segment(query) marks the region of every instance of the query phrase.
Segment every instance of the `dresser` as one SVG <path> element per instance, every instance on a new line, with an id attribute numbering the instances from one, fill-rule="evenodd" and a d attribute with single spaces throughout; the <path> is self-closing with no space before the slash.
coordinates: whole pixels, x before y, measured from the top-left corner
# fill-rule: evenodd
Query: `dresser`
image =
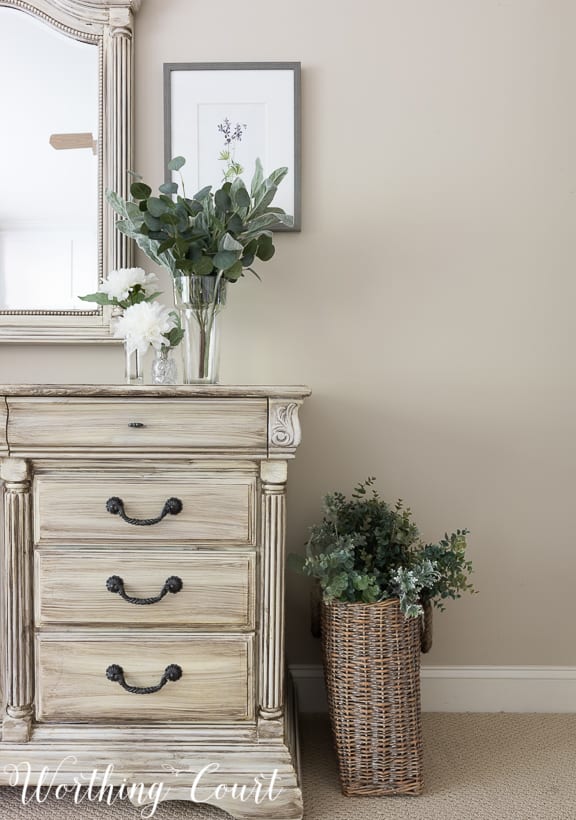
<path id="1" fill-rule="evenodd" d="M 298 410 L 309 390 L 303 387 L 183 386 L 0 386 L 0 475 L 3 483 L 2 606 L 2 739 L 0 745 L 0 784 L 81 783 L 122 786 L 135 806 L 175 799 L 211 803 L 237 818 L 261 817 L 296 820 L 302 817 L 294 702 L 284 664 L 284 564 L 287 467 L 300 441 Z"/>

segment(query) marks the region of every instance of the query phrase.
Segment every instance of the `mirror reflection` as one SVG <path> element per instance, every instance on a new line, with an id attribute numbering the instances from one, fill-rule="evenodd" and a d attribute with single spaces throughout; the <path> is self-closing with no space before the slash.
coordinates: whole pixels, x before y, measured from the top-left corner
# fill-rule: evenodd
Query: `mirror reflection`
<path id="1" fill-rule="evenodd" d="M 77 295 L 96 290 L 98 283 L 98 208 L 99 58 L 97 45 L 75 41 L 32 16 L 17 9 L 0 6 L 0 97 L 3 115 L 0 133 L 0 311 L 52 311 L 87 310 L 86 304 L 78 300 Z"/>

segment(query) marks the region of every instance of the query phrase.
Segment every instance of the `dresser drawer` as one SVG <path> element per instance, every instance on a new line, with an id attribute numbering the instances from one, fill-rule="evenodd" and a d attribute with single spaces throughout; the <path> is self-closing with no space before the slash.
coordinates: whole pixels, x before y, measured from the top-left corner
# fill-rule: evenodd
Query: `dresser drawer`
<path id="1" fill-rule="evenodd" d="M 22 449 L 41 452 L 72 451 L 91 452 L 112 451 L 116 453 L 140 451 L 166 453 L 221 451 L 267 451 L 267 399 L 229 399 L 225 400 L 197 398 L 191 400 L 167 399 L 86 399 L 12 398 L 8 400 L 9 415 L 8 436 L 13 454 Z"/>
<path id="2" fill-rule="evenodd" d="M 128 476 L 123 474 L 100 472 L 97 479 L 72 475 L 42 474 L 36 476 L 34 484 L 34 535 L 37 545 L 130 544 L 230 544 L 251 546 L 255 544 L 256 478 L 248 475 L 193 478 L 186 474 Z M 112 498 L 121 499 L 125 515 L 138 521 L 159 517 L 168 498 L 181 500 L 182 510 L 176 514 L 168 514 L 158 523 L 144 526 L 128 523 L 118 515 L 107 511 L 107 501 Z"/>
<path id="3" fill-rule="evenodd" d="M 221 723 L 252 720 L 254 714 L 253 671 L 253 639 L 251 635 L 228 637 L 216 635 L 170 635 L 102 634 L 94 637 L 84 634 L 38 635 L 36 645 L 36 717 L 40 721 L 79 722 L 169 721 L 212 722 Z M 153 687 L 159 684 L 167 667 L 177 665 L 181 671 L 180 679 L 169 681 L 159 691 L 149 694 L 135 694 L 124 690 L 120 683 L 107 679 L 107 669 L 115 664 L 121 667 L 126 685 L 137 687 Z"/>
<path id="4" fill-rule="evenodd" d="M 134 550 L 82 551 L 80 573 L 78 553 L 67 550 L 40 550 L 35 553 L 35 618 L 37 626 L 74 625 L 174 626 L 201 629 L 249 630 L 254 629 L 255 553 L 205 553 L 175 550 L 138 552 Z M 151 603 L 137 603 L 143 599 L 152 599 Z"/>

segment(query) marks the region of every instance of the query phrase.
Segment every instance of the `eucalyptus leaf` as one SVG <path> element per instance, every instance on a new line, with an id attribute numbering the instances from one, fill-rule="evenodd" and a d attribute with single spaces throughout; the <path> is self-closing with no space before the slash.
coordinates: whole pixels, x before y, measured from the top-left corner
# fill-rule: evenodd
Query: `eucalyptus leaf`
<path id="1" fill-rule="evenodd" d="M 187 251 L 187 258 L 188 258 L 195 262 L 201 258 L 203 254 L 202 249 L 198 244 L 191 244 Z"/>
<path id="2" fill-rule="evenodd" d="M 231 209 L 232 205 L 231 199 L 227 192 L 223 189 L 221 189 L 216 191 L 214 197 L 216 208 L 223 212 L 227 210 Z"/>
<path id="3" fill-rule="evenodd" d="M 215 254 L 213 261 L 214 266 L 219 270 L 225 271 L 234 265 L 238 259 L 238 253 L 233 251 L 223 250 Z"/>
<path id="4" fill-rule="evenodd" d="M 161 254 L 169 250 L 174 246 L 175 240 L 174 238 L 169 238 L 160 244 L 156 253 Z"/>
<path id="5" fill-rule="evenodd" d="M 178 157 L 173 158 L 168 162 L 167 166 L 170 171 L 178 171 L 184 166 L 186 162 L 185 158 L 181 156 L 176 156 Z"/>
<path id="6" fill-rule="evenodd" d="M 243 272 L 243 268 L 242 264 L 240 260 L 238 260 L 230 267 L 224 272 L 224 276 L 227 280 L 232 282 L 237 281 L 241 277 Z"/>
<path id="7" fill-rule="evenodd" d="M 175 241 L 175 249 L 178 255 L 183 257 L 186 253 L 188 249 L 188 243 L 179 236 Z"/>
<path id="8" fill-rule="evenodd" d="M 154 216 L 149 212 L 146 212 L 144 216 L 144 221 L 146 225 L 150 231 L 160 231 L 162 227 L 162 223 L 159 219 Z"/>
<path id="9" fill-rule="evenodd" d="M 237 240 L 228 233 L 224 234 L 219 243 L 219 250 L 229 251 L 244 252 L 244 246 Z"/>
<path id="10" fill-rule="evenodd" d="M 241 177 L 237 177 L 233 182 L 230 193 L 232 200 L 236 207 L 243 209 L 248 209 L 251 204 L 251 199 L 249 194 Z"/>
<path id="11" fill-rule="evenodd" d="M 258 248 L 256 252 L 256 256 L 262 261 L 268 261 L 274 256 L 275 250 L 272 240 L 268 235 L 262 235 L 259 239 L 258 244 Z"/>
<path id="12" fill-rule="evenodd" d="M 212 186 L 208 185 L 199 190 L 194 196 L 193 199 L 198 201 L 202 201 L 206 199 L 212 190 Z"/>
<path id="13" fill-rule="evenodd" d="M 190 274 L 194 272 L 194 263 L 187 259 L 178 259 L 175 263 L 176 270 L 181 271 L 185 273 Z"/>
<path id="14" fill-rule="evenodd" d="M 140 249 L 154 262 L 174 272 L 207 276 L 224 275 L 229 282 L 236 281 L 247 270 L 256 274 L 251 267 L 256 257 L 265 262 L 275 254 L 271 231 L 277 226 L 291 224 L 292 219 L 280 208 L 271 206 L 278 187 L 287 172 L 287 168 L 278 168 L 265 178 L 261 161 L 257 159 L 249 191 L 240 174 L 241 167 L 230 153 L 227 159 L 229 175 L 216 191 L 210 186 L 205 186 L 191 199 L 178 195 L 179 185 L 170 180 L 160 184 L 157 195 L 152 196 L 152 190 L 137 174 L 132 174 L 133 181 L 130 187 L 133 200 L 125 200 L 114 192 L 106 191 L 107 201 L 120 218 L 116 224 L 117 230 L 135 241 Z M 174 157 L 168 164 L 169 171 L 179 171 L 185 163 L 184 157 Z"/>
<path id="15" fill-rule="evenodd" d="M 133 183 L 130 187 L 130 192 L 133 198 L 137 200 L 144 200 L 151 196 L 152 190 L 148 185 L 142 182 L 138 181 Z"/>
<path id="16" fill-rule="evenodd" d="M 159 185 L 159 190 L 164 194 L 168 195 L 177 194 L 178 190 L 178 184 L 174 182 L 167 182 Z"/>
<path id="17" fill-rule="evenodd" d="M 154 217 L 159 217 L 163 214 L 167 212 L 168 206 L 160 198 L 149 196 L 147 203 L 149 213 Z"/>
<path id="18" fill-rule="evenodd" d="M 203 256 L 193 263 L 193 267 L 192 269 L 195 274 L 202 276 L 211 274 L 214 266 L 213 259 L 207 256 Z"/>
<path id="19" fill-rule="evenodd" d="M 226 226 L 228 232 L 236 234 L 239 234 L 243 232 L 245 227 L 243 219 L 241 218 L 239 214 L 234 213 L 227 221 Z"/>
<path id="20" fill-rule="evenodd" d="M 159 218 L 159 220 L 163 225 L 178 226 L 180 221 L 178 217 L 173 213 L 167 213 L 162 214 Z"/>
<path id="21" fill-rule="evenodd" d="M 188 213 L 192 216 L 196 216 L 202 209 L 202 203 L 196 200 L 186 199 L 181 199 L 182 203 L 186 209 Z"/>

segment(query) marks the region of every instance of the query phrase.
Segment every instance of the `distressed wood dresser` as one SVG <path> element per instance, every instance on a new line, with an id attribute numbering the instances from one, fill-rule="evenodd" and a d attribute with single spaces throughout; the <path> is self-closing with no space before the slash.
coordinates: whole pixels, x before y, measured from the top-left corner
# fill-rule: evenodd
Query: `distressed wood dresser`
<path id="1" fill-rule="evenodd" d="M 179 798 L 214 804 L 237 818 L 261 817 L 297 820 L 302 817 L 294 717 L 284 671 L 284 545 L 287 466 L 301 440 L 297 409 L 310 391 L 303 387 L 6 386 L 0 389 L 0 453 L 4 500 L 2 572 L 2 641 L 3 691 L 0 784 L 21 784 L 27 771 L 30 784 L 37 783 L 45 766 L 58 783 L 73 784 L 94 774 L 97 783 L 144 785 L 129 792 L 134 803 Z"/>

